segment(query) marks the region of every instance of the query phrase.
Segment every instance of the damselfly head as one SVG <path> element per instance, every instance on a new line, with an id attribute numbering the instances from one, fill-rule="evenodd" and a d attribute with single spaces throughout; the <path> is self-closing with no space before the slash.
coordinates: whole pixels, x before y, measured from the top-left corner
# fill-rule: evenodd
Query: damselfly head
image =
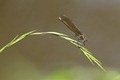
<path id="1" fill-rule="evenodd" d="M 81 35 L 75 35 L 76 38 L 78 42 L 79 42 L 83 45 L 85 46 L 87 41 L 88 41 L 86 37 L 83 35 L 85 34 Z"/>

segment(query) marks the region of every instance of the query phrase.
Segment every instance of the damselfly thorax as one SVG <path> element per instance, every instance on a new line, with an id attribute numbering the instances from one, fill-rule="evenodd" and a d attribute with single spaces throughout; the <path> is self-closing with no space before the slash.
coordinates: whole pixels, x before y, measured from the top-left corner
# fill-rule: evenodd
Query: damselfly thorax
<path id="1" fill-rule="evenodd" d="M 59 16 L 59 20 L 63 22 L 69 29 L 75 33 L 75 35 L 79 42 L 83 44 L 84 45 L 85 45 L 87 40 L 85 36 L 80 30 L 77 26 L 75 26 L 72 22 L 67 16 L 63 15 L 60 17 Z"/>

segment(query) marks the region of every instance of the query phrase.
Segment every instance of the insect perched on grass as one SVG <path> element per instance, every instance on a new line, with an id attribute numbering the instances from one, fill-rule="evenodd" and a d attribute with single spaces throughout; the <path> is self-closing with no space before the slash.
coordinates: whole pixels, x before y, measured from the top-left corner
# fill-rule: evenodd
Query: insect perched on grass
<path id="1" fill-rule="evenodd" d="M 83 44 L 84 45 L 85 45 L 87 40 L 85 36 L 80 30 L 77 26 L 75 26 L 72 22 L 66 15 L 61 15 L 63 16 L 59 17 L 59 20 L 63 22 L 69 29 L 75 33 L 75 35 L 79 42 Z"/>

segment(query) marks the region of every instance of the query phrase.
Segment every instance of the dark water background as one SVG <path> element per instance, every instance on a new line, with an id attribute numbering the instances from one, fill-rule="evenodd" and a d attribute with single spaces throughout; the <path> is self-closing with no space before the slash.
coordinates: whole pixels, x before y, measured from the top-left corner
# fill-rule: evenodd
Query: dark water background
<path id="1" fill-rule="evenodd" d="M 12 40 L 16 35 L 20 35 L 24 33 L 28 32 L 32 30 L 38 29 L 38 31 L 55 31 L 67 34 L 74 38 L 74 34 L 62 23 L 57 18 L 63 14 L 66 14 L 81 30 L 86 36 L 88 38 L 87 47 L 103 64 L 103 66 L 105 66 L 115 68 L 119 68 L 120 66 L 120 62 L 119 64 L 120 58 L 120 1 L 118 0 L 1 0 L 0 3 L 0 47 L 2 47 Z M 17 70 L 22 67 L 26 69 L 28 68 L 28 66 L 40 70 L 53 68 L 57 66 L 58 67 L 63 66 L 61 67 L 80 66 L 89 66 L 93 67 L 93 66 L 79 50 L 79 49 L 72 45 L 68 42 L 58 37 L 53 36 L 49 35 L 45 35 L 43 36 L 37 36 L 29 37 L 25 39 L 13 46 L 5 50 L 0 56 L 0 74 L 3 75 L 2 77 L 6 75 L 5 71 L 7 71 L 9 75 L 15 68 Z M 2 79 L 5 80 L 5 77 Z"/>

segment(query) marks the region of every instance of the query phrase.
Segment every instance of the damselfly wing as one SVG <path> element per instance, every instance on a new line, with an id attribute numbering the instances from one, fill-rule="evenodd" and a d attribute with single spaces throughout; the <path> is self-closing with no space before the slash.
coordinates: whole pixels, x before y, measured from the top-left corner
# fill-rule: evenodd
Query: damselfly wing
<path id="1" fill-rule="evenodd" d="M 83 33 L 82 33 L 78 27 L 74 25 L 72 21 L 65 15 L 61 15 L 63 16 L 59 17 L 59 20 L 63 22 L 70 30 L 74 32 L 78 40 L 79 40 L 84 46 L 87 40 Z"/>

